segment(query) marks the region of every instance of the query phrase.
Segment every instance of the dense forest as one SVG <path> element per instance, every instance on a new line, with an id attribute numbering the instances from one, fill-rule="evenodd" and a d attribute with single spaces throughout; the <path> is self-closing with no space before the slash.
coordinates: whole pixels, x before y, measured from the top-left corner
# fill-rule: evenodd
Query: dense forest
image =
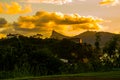
<path id="1" fill-rule="evenodd" d="M 94 45 L 92 45 L 88 43 L 77 43 L 69 39 L 64 39 L 60 40 L 52 38 L 47 38 L 43 39 L 42 40 L 41 35 L 33 36 L 26 36 L 13 34 L 11 37 L 10 35 L 5 38 L 0 39 L 0 77 L 1 79 L 6 78 L 22 77 L 29 76 L 37 76 L 48 75 L 67 74 L 72 74 L 84 72 L 91 72 L 102 71 L 119 70 L 120 68 L 120 36 L 113 36 L 110 41 L 106 43 L 106 45 L 102 47 L 100 46 L 101 42 L 101 39 L 99 34 L 96 34 L 96 39 L 94 43 Z"/>

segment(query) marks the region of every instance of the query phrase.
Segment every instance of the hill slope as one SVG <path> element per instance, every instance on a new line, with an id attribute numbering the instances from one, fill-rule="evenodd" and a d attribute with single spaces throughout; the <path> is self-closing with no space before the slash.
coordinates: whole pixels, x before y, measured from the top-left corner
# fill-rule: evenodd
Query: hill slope
<path id="1" fill-rule="evenodd" d="M 107 42 L 115 35 L 117 35 L 112 33 L 106 32 L 101 32 L 91 31 L 87 31 L 73 37 L 71 37 L 65 36 L 55 31 L 53 31 L 51 37 L 52 38 L 58 39 L 69 38 L 69 39 L 72 38 L 79 38 L 83 40 L 83 43 L 89 43 L 93 45 L 94 45 L 95 41 L 95 37 L 96 33 L 99 33 L 100 34 L 101 42 L 100 41 L 102 47 L 106 42 Z"/>
<path id="2" fill-rule="evenodd" d="M 95 38 L 97 32 L 98 33 L 100 34 L 101 42 L 100 41 L 102 47 L 106 42 L 107 42 L 115 35 L 117 35 L 112 33 L 106 32 L 99 32 L 91 31 L 87 31 L 85 32 L 80 34 L 76 36 L 73 37 L 76 38 L 81 38 L 82 39 L 84 43 L 89 43 L 93 45 L 94 45 L 95 41 L 96 36 Z"/>
<path id="3" fill-rule="evenodd" d="M 67 36 L 65 36 L 53 30 L 52 32 L 52 36 L 51 34 L 50 38 L 59 39 L 61 39 L 59 40 L 66 38 L 70 38 Z"/>

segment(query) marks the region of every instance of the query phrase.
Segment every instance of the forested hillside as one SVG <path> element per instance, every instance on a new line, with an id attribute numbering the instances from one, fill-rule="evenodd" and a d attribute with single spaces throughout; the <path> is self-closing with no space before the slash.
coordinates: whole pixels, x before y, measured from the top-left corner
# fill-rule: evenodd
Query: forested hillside
<path id="1" fill-rule="evenodd" d="M 0 39 L 0 78 L 12 78 L 16 77 L 33 76 L 49 75 L 64 74 L 71 74 L 85 72 L 105 71 L 116 69 L 120 68 L 120 56 L 119 58 L 120 52 L 120 43 L 119 36 L 115 36 L 103 47 L 105 48 L 101 48 L 99 44 L 100 44 L 100 36 L 97 35 L 96 37 L 95 46 L 90 45 L 92 44 L 86 43 L 74 43 L 76 42 L 69 40 L 71 39 L 63 39 L 61 40 L 50 38 L 43 39 L 39 37 L 30 36 L 30 37 L 25 36 L 21 35 L 17 35 L 17 36 L 8 37 L 6 38 Z"/>

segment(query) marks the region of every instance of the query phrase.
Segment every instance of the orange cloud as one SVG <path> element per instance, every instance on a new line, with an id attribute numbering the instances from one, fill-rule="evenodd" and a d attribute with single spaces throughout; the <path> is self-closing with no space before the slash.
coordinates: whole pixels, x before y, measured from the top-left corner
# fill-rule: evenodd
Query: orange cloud
<path id="1" fill-rule="evenodd" d="M 0 34 L 0 39 L 3 38 L 7 37 L 6 36 L 5 34 Z"/>
<path id="2" fill-rule="evenodd" d="M 6 37 L 7 32 L 8 33 L 11 33 L 13 31 L 13 27 L 5 20 L 7 19 L 1 18 L 0 19 L 0 38 L 2 38 Z"/>
<path id="3" fill-rule="evenodd" d="M 5 3 L 0 3 L 0 13 L 3 14 L 22 14 L 27 13 L 32 11 L 31 6 L 29 5 L 24 6 L 24 10 L 17 2 L 11 2 L 11 4 Z"/>
<path id="4" fill-rule="evenodd" d="M 2 4 L 0 2 L 0 13 L 4 12 L 3 11 Z"/>
<path id="5" fill-rule="evenodd" d="M 102 0 L 100 3 L 100 5 L 107 5 L 108 4 L 115 5 L 119 3 L 119 0 Z"/>
<path id="6" fill-rule="evenodd" d="M 22 22 L 21 24 L 20 22 L 21 28 L 23 28 L 34 29 L 35 27 L 34 23 L 30 22 L 25 23 L 27 22 Z M 28 25 L 29 23 L 29 27 Z"/>
<path id="7" fill-rule="evenodd" d="M 64 14 L 55 12 L 51 12 L 42 11 L 38 12 L 35 15 L 31 16 L 26 16 L 22 17 L 24 16 L 19 17 L 18 21 L 13 24 L 13 26 L 14 26 L 16 30 L 21 31 L 29 32 L 44 33 L 48 33 L 49 31 L 49 34 L 45 34 L 48 35 L 50 35 L 50 32 L 53 30 L 55 30 L 61 32 L 65 34 L 68 34 L 70 32 L 76 31 L 80 32 L 80 30 L 89 30 L 87 29 L 94 30 L 99 30 L 100 28 L 99 24 L 98 23 L 102 21 L 101 19 L 97 18 L 89 17 L 81 16 L 77 14 Z"/>

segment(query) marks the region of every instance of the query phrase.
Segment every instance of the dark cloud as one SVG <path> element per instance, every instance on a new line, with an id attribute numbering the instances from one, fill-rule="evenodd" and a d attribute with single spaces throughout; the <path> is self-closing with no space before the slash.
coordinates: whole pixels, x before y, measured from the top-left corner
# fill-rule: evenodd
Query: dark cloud
<path id="1" fill-rule="evenodd" d="M 0 28 L 5 27 L 7 23 L 7 22 L 4 18 L 0 18 Z"/>

